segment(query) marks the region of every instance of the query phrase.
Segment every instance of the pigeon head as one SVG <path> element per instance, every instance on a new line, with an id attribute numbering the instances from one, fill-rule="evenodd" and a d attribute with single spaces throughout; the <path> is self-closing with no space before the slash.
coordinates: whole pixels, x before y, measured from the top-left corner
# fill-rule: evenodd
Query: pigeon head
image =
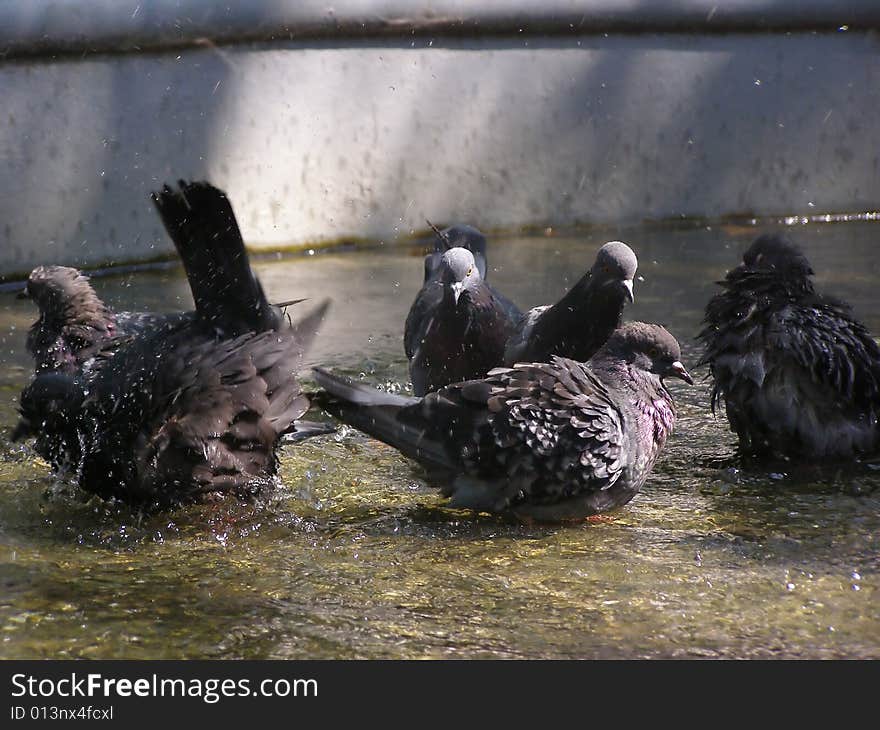
<path id="1" fill-rule="evenodd" d="M 475 227 L 465 224 L 456 224 L 441 230 L 428 221 L 436 236 L 434 251 L 439 254 L 457 247 L 464 248 L 470 251 L 473 255 L 481 277 L 485 278 L 487 263 L 486 253 L 487 247 L 487 240 L 484 234 Z M 426 277 L 428 264 L 426 259 Z"/>
<path id="2" fill-rule="evenodd" d="M 620 241 L 612 241 L 603 245 L 597 253 L 596 259 L 591 271 L 591 279 L 601 286 L 619 286 L 630 303 L 634 301 L 633 288 L 633 280 L 637 270 L 638 261 L 636 255 L 628 245 Z"/>
<path id="3" fill-rule="evenodd" d="M 440 259 L 439 268 L 439 282 L 452 293 L 456 306 L 462 293 L 471 291 L 481 283 L 482 279 L 473 255 L 467 248 L 455 247 L 444 252 Z"/>
<path id="4" fill-rule="evenodd" d="M 34 269 L 29 276 L 25 290 L 21 296 L 33 299 L 42 314 L 51 317 L 64 317 L 70 307 L 80 304 L 100 302 L 87 277 L 72 267 L 54 266 L 40 266 Z"/>
<path id="5" fill-rule="evenodd" d="M 622 360 L 641 370 L 655 374 L 661 379 L 668 376 L 679 378 L 689 384 L 693 384 L 693 380 L 681 361 L 681 351 L 678 341 L 661 325 L 638 322 L 628 322 L 620 326 L 611 336 L 602 349 L 603 355 Z"/>
<path id="6" fill-rule="evenodd" d="M 814 273 L 806 257 L 800 249 L 785 236 L 781 234 L 774 233 L 760 235 L 750 246 L 743 255 L 743 263 L 734 270 L 741 273 L 761 272 L 766 273 L 777 273 L 783 276 L 792 276 L 805 279 Z"/>

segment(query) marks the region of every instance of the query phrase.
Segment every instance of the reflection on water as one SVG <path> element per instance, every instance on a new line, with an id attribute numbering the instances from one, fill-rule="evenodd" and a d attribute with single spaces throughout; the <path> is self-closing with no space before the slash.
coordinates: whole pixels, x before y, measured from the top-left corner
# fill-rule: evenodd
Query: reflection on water
<path id="1" fill-rule="evenodd" d="M 146 516 L 91 498 L 52 477 L 24 447 L 7 442 L 18 392 L 29 377 L 23 339 L 35 313 L 31 304 L 4 292 L 0 301 L 0 658 L 73 657 L 105 658 L 530 657 L 880 657 L 880 472 L 867 464 L 844 470 L 785 464 L 761 467 L 737 460 L 726 424 L 708 411 L 708 385 L 671 384 L 679 406 L 678 428 L 640 495 L 605 524 L 561 527 L 520 525 L 448 510 L 407 461 L 391 449 L 350 430 L 282 450 L 282 486 L 258 505 L 221 504 Z M 713 286 L 756 233 L 747 229 L 621 229 L 599 234 L 524 238 L 497 243 L 490 251 L 490 281 L 524 307 L 552 301 L 588 267 L 598 246 L 611 237 L 628 241 L 639 255 L 641 276 L 628 317 L 664 323 L 682 342 L 686 366 L 697 360 L 693 337 Z M 334 303 L 310 360 L 386 383 L 406 382 L 401 326 L 423 274 L 419 251 L 397 248 L 259 262 L 256 267 L 272 299 L 333 296 Z M 873 224 L 856 223 L 794 228 L 818 272 L 819 285 L 850 301 L 872 331 L 880 334 Z M 191 306 L 183 275 L 173 270 L 97 280 L 98 291 L 116 308 L 166 310 Z"/>

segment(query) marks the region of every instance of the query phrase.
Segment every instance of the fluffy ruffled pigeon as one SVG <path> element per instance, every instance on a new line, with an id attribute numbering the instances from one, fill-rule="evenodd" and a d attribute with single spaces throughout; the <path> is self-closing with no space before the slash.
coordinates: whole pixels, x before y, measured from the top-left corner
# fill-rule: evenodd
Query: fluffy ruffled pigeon
<path id="1" fill-rule="evenodd" d="M 816 292 L 811 279 L 814 273 L 804 253 L 782 234 L 764 234 L 756 239 L 744 254 L 742 264 L 728 272 L 720 284 L 723 290 L 708 302 L 702 331 L 697 335 L 706 348 L 700 364 L 708 364 L 714 380 L 712 395 L 712 410 L 723 400 L 731 429 L 737 434 L 741 451 L 761 456 L 790 457 L 807 460 L 850 459 L 879 451 L 880 445 L 880 347 L 845 303 Z"/>
<path id="2" fill-rule="evenodd" d="M 555 356 L 548 361 L 494 369 L 486 378 L 453 384 L 418 399 L 382 392 L 319 368 L 314 371 L 323 391 L 316 397 L 323 407 L 341 420 L 390 445 L 426 467 L 429 479 L 441 488 L 450 506 L 554 521 L 579 519 L 618 508 L 631 500 L 644 483 L 675 423 L 675 407 L 662 378 L 670 376 L 693 382 L 681 362 L 678 342 L 661 326 L 634 322 L 621 326 L 588 364 Z"/>
<path id="3" fill-rule="evenodd" d="M 26 343 L 27 349 L 34 359 L 36 374 L 49 371 L 76 374 L 111 340 L 117 337 L 136 334 L 156 325 L 160 321 L 176 318 L 175 316 L 146 313 L 115 312 L 98 297 L 87 276 L 72 267 L 51 265 L 36 267 L 31 273 L 20 298 L 31 298 L 39 308 L 40 315 L 29 330 Z"/>
<path id="4" fill-rule="evenodd" d="M 556 304 L 535 307 L 522 316 L 513 335 L 506 346 L 504 364 L 509 365 L 519 362 L 547 362 L 554 355 L 586 362 L 602 347 L 620 323 L 625 303 L 633 300 L 633 281 L 637 268 L 637 257 L 628 245 L 618 240 L 603 245 L 599 250 L 592 268 Z"/>
<path id="5" fill-rule="evenodd" d="M 152 198 L 182 260 L 196 306 L 195 311 L 157 318 L 154 324 L 132 335 L 108 339 L 80 371 L 41 371 L 22 394 L 17 437 L 36 436 L 36 449 L 55 466 L 77 472 L 81 488 L 104 497 L 115 497 L 133 503 L 158 506 L 199 500 L 229 491 L 241 496 L 254 494 L 270 482 L 277 469 L 276 449 L 283 434 L 310 435 L 314 426 L 297 421 L 310 405 L 294 376 L 327 308 L 327 301 L 297 324 L 291 324 L 281 307 L 269 304 L 251 268 L 231 205 L 224 193 L 206 182 L 181 183 L 177 191 L 167 186 Z M 45 301 L 37 297 L 42 316 Z"/>

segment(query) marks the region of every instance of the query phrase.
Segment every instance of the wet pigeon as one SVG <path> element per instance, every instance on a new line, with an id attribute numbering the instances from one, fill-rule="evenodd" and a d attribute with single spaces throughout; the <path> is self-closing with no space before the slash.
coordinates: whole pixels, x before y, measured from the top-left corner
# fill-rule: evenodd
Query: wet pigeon
<path id="1" fill-rule="evenodd" d="M 251 268 L 231 206 L 224 192 L 204 182 L 180 183 L 179 191 L 166 187 L 152 198 L 184 264 L 196 307 L 195 311 L 157 319 L 154 325 L 137 334 L 109 339 L 80 372 L 41 372 L 22 394 L 18 437 L 37 436 L 36 448 L 57 467 L 75 471 L 84 490 L 138 504 L 161 506 L 199 500 L 228 491 L 241 496 L 252 494 L 270 482 L 277 469 L 276 450 L 282 435 L 304 436 L 312 432 L 312 426 L 298 421 L 310 405 L 294 376 L 327 308 L 327 301 L 294 326 L 280 308 L 269 304 Z"/>
<path id="2" fill-rule="evenodd" d="M 420 396 L 451 383 L 482 377 L 491 369 L 501 363 L 506 342 L 515 324 L 481 276 L 472 254 L 468 249 L 456 247 L 443 252 L 431 278 L 420 291 L 411 308 L 405 324 L 404 341 L 414 393 Z"/>
<path id="3" fill-rule="evenodd" d="M 18 297 L 32 299 L 39 309 L 40 315 L 29 331 L 26 343 L 27 349 L 34 359 L 36 373 L 49 371 L 73 374 L 80 372 L 102 347 L 115 338 L 139 334 L 161 323 L 180 319 L 180 314 L 168 315 L 144 312 L 115 312 L 98 297 L 87 276 L 75 268 L 52 265 L 36 267 L 31 273 L 25 287 Z"/>
<path id="4" fill-rule="evenodd" d="M 757 238 L 743 256 L 743 264 L 729 271 L 720 285 L 723 291 L 711 299 L 706 308 L 705 326 L 697 337 L 706 347 L 700 364 L 708 364 L 715 381 L 712 392 L 713 411 L 723 399 L 731 429 L 737 434 L 742 451 L 760 456 L 793 457 L 810 460 L 849 459 L 880 449 L 880 348 L 863 325 L 855 319 L 849 305 L 815 292 L 811 278 L 813 271 L 805 255 L 783 235 L 767 233 Z"/>
<path id="5" fill-rule="evenodd" d="M 603 244 L 592 267 L 556 304 L 533 308 L 522 316 L 513 335 L 507 345 L 503 364 L 510 365 L 519 362 L 546 362 L 554 355 L 581 361 L 588 361 L 607 340 L 620 323 L 625 301 L 633 302 L 633 281 L 637 268 L 637 258 L 629 246 L 619 240 Z"/>
<path id="6" fill-rule="evenodd" d="M 16 441 L 32 437 L 36 440 L 33 448 L 60 474 L 77 468 L 81 458 L 81 444 L 78 429 L 82 406 L 85 396 L 80 376 L 69 372 L 45 370 L 36 374 L 33 380 L 22 392 L 19 399 L 20 420 L 11 435 L 11 440 Z"/>
<path id="7" fill-rule="evenodd" d="M 659 325 L 632 322 L 621 326 L 587 364 L 555 356 L 548 362 L 493 369 L 487 378 L 449 385 L 420 399 L 385 393 L 316 368 L 317 383 L 325 390 L 315 397 L 325 409 L 347 423 L 392 446 L 426 467 L 430 480 L 438 482 L 453 507 L 492 512 L 507 512 L 542 520 L 578 519 L 620 507 L 632 499 L 642 486 L 675 423 L 674 403 L 662 380 L 669 375 L 693 382 L 680 360 L 679 344 Z"/>

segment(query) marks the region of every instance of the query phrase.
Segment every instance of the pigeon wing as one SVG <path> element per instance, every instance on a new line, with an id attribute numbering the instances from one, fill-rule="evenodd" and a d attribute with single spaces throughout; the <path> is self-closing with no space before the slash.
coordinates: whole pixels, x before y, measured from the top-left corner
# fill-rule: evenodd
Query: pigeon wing
<path id="1" fill-rule="evenodd" d="M 848 307 L 828 300 L 818 300 L 811 305 L 785 307 L 774 317 L 767 329 L 767 340 L 772 356 L 789 360 L 807 372 L 815 383 L 833 390 L 839 400 L 861 407 L 871 405 L 875 408 L 880 407 L 880 347 L 864 326 L 853 318 Z"/>

